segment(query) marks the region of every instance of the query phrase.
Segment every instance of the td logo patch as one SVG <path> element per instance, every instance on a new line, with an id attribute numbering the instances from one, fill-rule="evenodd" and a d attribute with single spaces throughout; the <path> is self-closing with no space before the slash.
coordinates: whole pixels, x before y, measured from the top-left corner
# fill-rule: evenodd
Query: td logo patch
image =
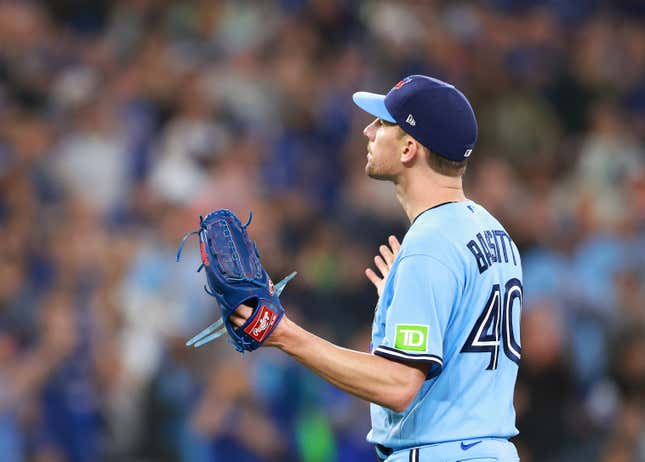
<path id="1" fill-rule="evenodd" d="M 428 334 L 428 325 L 397 324 L 395 327 L 395 348 L 400 350 L 424 352 L 427 352 Z"/>

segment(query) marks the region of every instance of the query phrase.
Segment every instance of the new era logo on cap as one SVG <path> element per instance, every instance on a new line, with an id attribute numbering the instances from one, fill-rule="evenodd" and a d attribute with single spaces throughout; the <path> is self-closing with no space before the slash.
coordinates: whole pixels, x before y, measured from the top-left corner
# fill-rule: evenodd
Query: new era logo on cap
<path id="1" fill-rule="evenodd" d="M 406 120 L 407 123 L 413 126 L 417 125 L 416 124 L 416 122 L 412 114 L 409 114 Z"/>

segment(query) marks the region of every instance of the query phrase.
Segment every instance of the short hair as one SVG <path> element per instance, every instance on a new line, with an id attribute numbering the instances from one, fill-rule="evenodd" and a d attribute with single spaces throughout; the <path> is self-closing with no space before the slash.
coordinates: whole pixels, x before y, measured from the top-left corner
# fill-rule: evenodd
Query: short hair
<path id="1" fill-rule="evenodd" d="M 426 157 L 428 164 L 433 171 L 442 175 L 453 177 L 459 177 L 464 175 L 466 171 L 469 162 L 468 158 L 462 161 L 454 161 L 441 156 L 433 152 L 422 144 L 424 150 L 426 153 Z"/>
<path id="2" fill-rule="evenodd" d="M 422 148 L 426 155 L 426 159 L 428 164 L 432 170 L 439 174 L 451 177 L 459 177 L 464 175 L 466 171 L 469 162 L 468 158 L 462 161 L 454 161 L 441 156 L 433 152 L 428 148 L 416 140 Z M 407 134 L 399 125 L 399 136 L 401 137 Z M 389 125 L 396 125 L 394 124 L 386 123 Z"/>

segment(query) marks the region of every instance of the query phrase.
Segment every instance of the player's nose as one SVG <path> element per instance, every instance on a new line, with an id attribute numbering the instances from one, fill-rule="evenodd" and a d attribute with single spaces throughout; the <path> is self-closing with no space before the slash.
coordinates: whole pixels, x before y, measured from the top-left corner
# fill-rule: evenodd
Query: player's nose
<path id="1" fill-rule="evenodd" d="M 373 140 L 376 130 L 377 119 L 372 122 L 364 128 L 363 132 L 366 137 L 371 140 Z"/>

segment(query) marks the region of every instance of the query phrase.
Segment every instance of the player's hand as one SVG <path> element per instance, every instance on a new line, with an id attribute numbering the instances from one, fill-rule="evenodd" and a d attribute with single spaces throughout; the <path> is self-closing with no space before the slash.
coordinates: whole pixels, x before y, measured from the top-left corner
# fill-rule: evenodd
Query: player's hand
<path id="1" fill-rule="evenodd" d="M 384 284 L 393 262 L 400 249 L 400 244 L 395 236 L 391 235 L 388 239 L 389 247 L 386 245 L 381 245 L 379 248 L 380 255 L 374 256 L 374 262 L 382 277 L 380 277 L 373 269 L 369 268 L 365 269 L 365 274 L 370 281 L 375 285 L 379 297 L 381 296 Z"/>
<path id="2" fill-rule="evenodd" d="M 230 315 L 229 319 L 232 325 L 236 328 L 241 327 L 246 321 L 253 313 L 253 308 L 246 305 L 241 305 Z"/>
<path id="3" fill-rule="evenodd" d="M 239 328 L 253 315 L 254 309 L 251 307 L 243 304 L 238 307 L 229 317 L 230 322 L 234 328 Z M 275 346 L 283 330 L 287 320 L 287 316 L 285 315 L 268 338 L 264 342 L 263 346 Z"/>

